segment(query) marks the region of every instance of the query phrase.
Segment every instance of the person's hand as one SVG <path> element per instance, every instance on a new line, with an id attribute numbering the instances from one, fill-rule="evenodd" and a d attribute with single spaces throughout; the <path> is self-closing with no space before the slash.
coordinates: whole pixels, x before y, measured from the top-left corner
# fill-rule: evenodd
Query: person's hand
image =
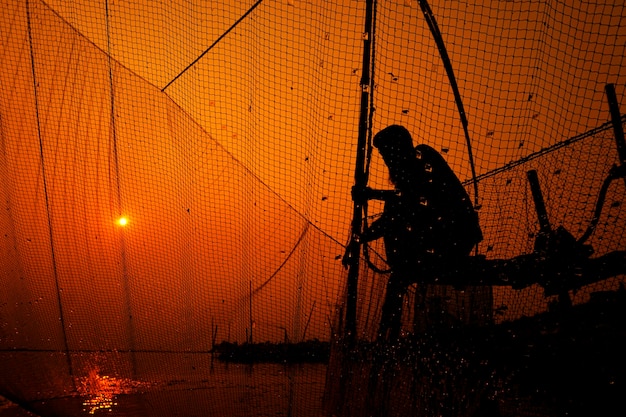
<path id="1" fill-rule="evenodd" d="M 347 269 L 355 257 L 359 255 L 360 243 L 360 236 L 356 234 L 351 237 L 351 239 L 346 248 L 346 250 L 342 259 L 342 265 Z"/>

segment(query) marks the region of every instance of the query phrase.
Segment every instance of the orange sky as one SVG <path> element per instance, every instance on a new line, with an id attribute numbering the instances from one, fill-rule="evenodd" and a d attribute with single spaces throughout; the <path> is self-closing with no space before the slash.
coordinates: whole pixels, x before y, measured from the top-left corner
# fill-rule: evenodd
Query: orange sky
<path id="1" fill-rule="evenodd" d="M 264 1 L 244 22 L 164 92 L 160 90 L 255 2 L 192 3 L 158 2 L 109 4 L 109 43 L 104 2 L 30 2 L 30 39 L 25 2 L 12 0 L 2 17 L 2 193 L 9 209 L 0 216 L 4 233 L 2 281 L 7 283 L 1 312 L 20 333 L 2 330 L 10 346 L 62 349 L 59 318 L 62 314 L 71 348 L 206 349 L 210 346 L 211 322 L 218 326 L 219 339 L 244 340 L 249 323 L 249 289 L 264 286 L 253 299 L 254 336 L 259 340 L 281 340 L 285 327 L 292 339 L 329 336 L 329 322 L 346 277 L 339 259 L 348 238 L 360 85 L 362 10 L 356 3 Z M 624 7 L 589 10 L 566 19 L 574 9 L 560 2 L 552 7 L 525 2 L 498 2 L 498 8 L 432 2 L 461 87 L 470 125 L 477 173 L 482 174 L 606 122 L 609 118 L 603 88 L 614 81 L 623 97 Z M 441 61 L 416 2 L 380 2 L 376 44 L 375 131 L 391 123 L 406 124 L 416 139 L 440 150 L 463 181 L 471 177 L 465 141 Z M 502 176 L 480 186 L 485 240 L 482 252 L 511 257 L 531 250 L 528 234 L 536 225 L 522 169 L 513 176 Z M 572 198 L 558 191 L 567 180 L 564 175 L 551 181 L 549 207 L 555 221 L 572 225 L 588 214 L 594 199 L 586 198 L 572 221 L 563 208 Z M 389 187 L 383 163 L 374 151 L 369 184 L 376 187 Z M 593 195 L 609 165 L 598 159 L 589 193 Z M 565 166 L 555 158 L 546 169 L 575 175 L 579 165 Z M 130 223 L 122 229 L 114 222 L 123 213 Z M 611 246 L 624 247 L 623 239 Z"/>

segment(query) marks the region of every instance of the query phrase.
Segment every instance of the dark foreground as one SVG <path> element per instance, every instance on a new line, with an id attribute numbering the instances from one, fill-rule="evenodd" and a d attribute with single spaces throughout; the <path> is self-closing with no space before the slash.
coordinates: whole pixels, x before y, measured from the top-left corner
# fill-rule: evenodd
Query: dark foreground
<path id="1" fill-rule="evenodd" d="M 396 343 L 359 343 L 351 350 L 334 349 L 330 359 L 326 404 L 329 414 L 354 417 L 435 416 L 499 417 L 538 416 L 552 417 L 569 416 L 626 416 L 626 291 L 622 288 L 616 292 L 596 293 L 587 304 L 557 309 L 542 314 L 497 325 L 481 327 L 434 328 L 417 335 L 409 335 Z"/>

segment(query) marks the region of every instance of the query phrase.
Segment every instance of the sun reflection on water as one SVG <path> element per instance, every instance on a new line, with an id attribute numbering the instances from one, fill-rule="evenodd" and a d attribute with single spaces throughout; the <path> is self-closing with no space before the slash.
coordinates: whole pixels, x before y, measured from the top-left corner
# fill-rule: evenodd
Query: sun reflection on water
<path id="1" fill-rule="evenodd" d="M 101 410 L 112 411 L 113 407 L 117 405 L 116 399 L 119 394 L 130 394 L 138 388 L 148 385 L 147 383 L 132 380 L 128 378 L 120 378 L 104 375 L 100 375 L 98 368 L 89 370 L 88 376 L 79 378 L 77 388 L 78 392 L 83 399 L 84 411 L 94 415 L 96 411 Z"/>

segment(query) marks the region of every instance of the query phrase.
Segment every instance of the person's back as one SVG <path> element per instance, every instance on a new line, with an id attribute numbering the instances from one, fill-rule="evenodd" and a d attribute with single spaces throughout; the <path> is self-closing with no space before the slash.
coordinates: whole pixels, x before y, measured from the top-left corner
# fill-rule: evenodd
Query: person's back
<path id="1" fill-rule="evenodd" d="M 383 233 L 388 261 L 392 270 L 415 270 L 416 262 L 431 266 L 438 261 L 448 262 L 469 255 L 472 249 L 482 238 L 477 216 L 468 194 L 457 177 L 442 156 L 433 148 L 424 144 L 414 147 L 409 132 L 402 126 L 392 125 L 379 132 L 374 139 L 374 146 L 378 148 L 389 169 L 390 177 L 396 188 L 398 195 L 387 200 L 380 224 L 373 224 L 372 228 L 387 228 Z"/>
<path id="2" fill-rule="evenodd" d="M 418 232 L 424 234 L 424 240 L 431 246 L 430 251 L 436 258 L 450 259 L 469 255 L 473 247 L 483 239 L 477 216 L 468 194 L 457 177 L 442 156 L 434 149 L 427 145 L 421 144 L 416 147 L 417 154 L 416 158 L 417 170 L 421 172 L 421 180 L 416 190 L 421 204 L 426 206 L 427 217 L 421 225 Z"/>

